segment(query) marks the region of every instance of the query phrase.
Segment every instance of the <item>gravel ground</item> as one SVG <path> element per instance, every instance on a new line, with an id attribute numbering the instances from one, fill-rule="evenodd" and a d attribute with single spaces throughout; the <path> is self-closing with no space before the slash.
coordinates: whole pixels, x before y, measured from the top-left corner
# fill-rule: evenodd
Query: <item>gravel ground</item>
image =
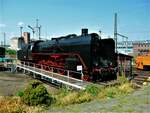
<path id="1" fill-rule="evenodd" d="M 27 75 L 14 73 L 6 72 L 0 72 L 0 96 L 11 96 L 16 95 L 19 90 L 23 90 L 28 83 L 32 80 L 34 79 L 32 78 Z M 45 84 L 44 82 L 44 85 L 51 94 L 55 93 L 59 90 L 49 84 Z"/>
<path id="2" fill-rule="evenodd" d="M 16 95 L 17 92 L 22 89 L 27 85 L 30 80 L 32 80 L 32 78 L 23 74 L 16 74 L 8 72 L 0 72 L 0 95 L 3 96 L 9 96 Z"/>
<path id="3" fill-rule="evenodd" d="M 79 104 L 67 106 L 62 108 L 51 108 L 44 113 L 47 113 L 52 112 L 56 113 L 60 112 L 67 113 L 96 113 L 94 112 L 99 113 L 150 113 L 150 85 L 145 87 L 144 87 L 125 97 L 121 97 L 110 99 L 104 100 L 106 101 L 95 100 L 88 103 Z"/>

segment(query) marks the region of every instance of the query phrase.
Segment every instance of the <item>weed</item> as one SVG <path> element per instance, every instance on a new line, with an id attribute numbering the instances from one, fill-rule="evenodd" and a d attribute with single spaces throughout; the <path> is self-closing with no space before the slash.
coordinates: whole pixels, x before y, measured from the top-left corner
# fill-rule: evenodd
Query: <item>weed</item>
<path id="1" fill-rule="evenodd" d="M 70 92 L 69 94 L 58 100 L 58 104 L 62 106 L 76 103 L 76 100 L 78 97 L 79 96 L 77 92 Z"/>
<path id="2" fill-rule="evenodd" d="M 65 95 L 69 94 L 70 90 L 65 86 L 61 87 L 59 90 L 59 94 L 57 95 L 63 96 L 67 96 Z"/>
<path id="3" fill-rule="evenodd" d="M 128 83 L 128 81 L 126 77 L 124 76 L 126 75 L 121 75 L 123 76 L 120 76 L 118 80 L 120 84 Z"/>
<path id="4" fill-rule="evenodd" d="M 93 99 L 91 95 L 92 94 L 90 94 L 86 92 L 83 93 L 82 92 L 78 98 L 77 97 L 76 103 L 80 103 L 87 102 L 91 101 Z"/>
<path id="5" fill-rule="evenodd" d="M 101 88 L 101 90 L 98 94 L 98 98 L 102 99 L 106 99 L 107 97 L 112 98 L 126 95 L 130 93 L 134 90 L 132 86 L 133 85 L 128 82 L 124 82 L 126 83 L 121 83 L 119 86 L 119 84 L 115 86 L 110 86 L 103 88 Z"/>
<path id="6" fill-rule="evenodd" d="M 38 106 L 28 106 L 22 103 L 21 99 L 19 98 L 21 97 L 5 97 L 1 96 L 0 99 L 0 113 L 35 113 L 40 112 L 44 110 L 42 107 Z"/>
<path id="7" fill-rule="evenodd" d="M 119 90 L 115 87 L 109 87 L 105 89 L 106 93 L 106 96 L 112 98 L 113 98 L 117 95 L 118 91 Z"/>
<path id="8" fill-rule="evenodd" d="M 100 91 L 100 89 L 97 85 L 91 84 L 93 85 L 87 85 L 85 89 L 85 91 L 93 96 L 97 96 Z"/>
<path id="9" fill-rule="evenodd" d="M 132 84 L 125 82 L 127 83 L 122 84 L 119 86 L 118 87 L 119 91 L 121 91 L 121 92 L 126 94 L 131 92 L 135 89 L 132 88 Z"/>
<path id="10" fill-rule="evenodd" d="M 55 96 L 56 100 L 56 103 L 55 104 L 59 106 L 63 106 L 73 104 L 87 102 L 91 101 L 93 99 L 91 94 L 85 91 L 81 91 L 77 92 L 78 91 L 74 92 L 76 91 L 70 91 L 64 88 L 59 90 L 61 91 L 63 92 L 61 92 L 57 95 Z"/>

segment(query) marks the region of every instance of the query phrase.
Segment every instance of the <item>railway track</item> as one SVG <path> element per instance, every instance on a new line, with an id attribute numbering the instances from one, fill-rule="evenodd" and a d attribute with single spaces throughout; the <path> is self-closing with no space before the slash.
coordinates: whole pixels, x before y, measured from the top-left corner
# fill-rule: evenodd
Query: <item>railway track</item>
<path id="1" fill-rule="evenodd" d="M 132 81 L 134 83 L 140 86 L 144 84 L 150 83 L 150 71 L 146 71 L 134 69 L 133 71 L 134 77 Z"/>

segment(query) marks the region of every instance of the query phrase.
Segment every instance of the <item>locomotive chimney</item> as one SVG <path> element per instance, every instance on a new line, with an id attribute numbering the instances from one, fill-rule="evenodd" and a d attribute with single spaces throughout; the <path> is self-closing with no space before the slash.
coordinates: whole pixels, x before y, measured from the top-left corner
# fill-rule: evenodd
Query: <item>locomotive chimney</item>
<path id="1" fill-rule="evenodd" d="M 81 35 L 84 36 L 88 35 L 88 29 L 87 28 L 83 28 L 81 32 Z"/>
<path id="2" fill-rule="evenodd" d="M 29 44 L 30 40 L 30 33 L 28 32 L 24 32 L 23 35 L 25 44 Z"/>

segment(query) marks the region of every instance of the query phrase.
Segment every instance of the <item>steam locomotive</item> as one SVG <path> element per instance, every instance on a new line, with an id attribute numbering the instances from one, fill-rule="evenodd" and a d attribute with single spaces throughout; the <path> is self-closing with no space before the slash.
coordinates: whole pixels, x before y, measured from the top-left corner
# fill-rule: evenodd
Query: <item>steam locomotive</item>
<path id="1" fill-rule="evenodd" d="M 72 34 L 65 36 L 56 38 L 52 38 L 52 39 L 47 41 L 43 41 L 39 40 L 35 42 L 31 42 L 23 47 L 22 49 L 17 52 L 18 56 L 18 58 L 22 61 L 29 61 L 38 64 L 40 64 L 56 68 L 58 68 L 66 70 L 79 71 L 78 68 L 79 66 L 82 70 L 83 74 L 83 79 L 89 81 L 104 81 L 109 80 L 116 79 L 116 71 L 117 63 L 115 51 L 115 45 L 114 40 L 110 38 L 106 39 L 101 39 L 101 38 L 98 34 L 94 33 L 88 34 L 88 29 L 82 29 L 82 32 L 80 36 L 75 35 L 77 34 Z M 73 77 L 78 78 L 78 75 L 72 75 Z"/>

